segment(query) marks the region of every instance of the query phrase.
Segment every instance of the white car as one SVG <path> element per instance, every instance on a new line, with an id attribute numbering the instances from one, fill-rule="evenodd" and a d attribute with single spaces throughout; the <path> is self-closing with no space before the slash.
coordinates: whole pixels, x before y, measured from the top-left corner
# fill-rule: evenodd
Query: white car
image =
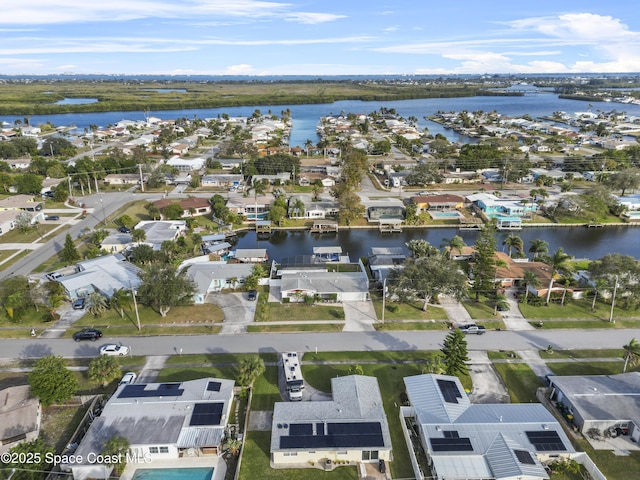
<path id="1" fill-rule="evenodd" d="M 123 356 L 128 355 L 129 351 L 129 347 L 119 344 L 108 344 L 100 347 L 100 355 L 119 356 Z"/>
<path id="2" fill-rule="evenodd" d="M 130 384 L 135 383 L 137 376 L 134 372 L 129 372 L 124 375 L 119 383 L 119 385 L 126 385 Z"/>

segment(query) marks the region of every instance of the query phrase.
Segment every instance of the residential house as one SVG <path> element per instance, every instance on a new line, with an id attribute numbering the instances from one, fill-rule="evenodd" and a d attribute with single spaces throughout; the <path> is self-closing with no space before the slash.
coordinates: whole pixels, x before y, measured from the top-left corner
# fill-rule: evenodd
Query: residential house
<path id="1" fill-rule="evenodd" d="M 413 202 L 417 207 L 417 214 L 427 210 L 438 211 L 443 211 L 459 209 L 463 208 L 465 200 L 463 196 L 451 194 L 435 194 L 431 195 L 422 195 L 411 198 Z"/>
<path id="2" fill-rule="evenodd" d="M 336 216 L 338 212 L 339 208 L 338 202 L 334 200 L 322 199 L 318 201 L 313 201 L 311 196 L 307 195 L 290 196 L 289 203 L 289 216 L 292 218 L 322 219 Z M 294 207 L 297 200 L 302 200 L 304 207 L 304 211 L 299 211 Z"/>
<path id="3" fill-rule="evenodd" d="M 264 263 L 268 261 L 268 255 L 266 249 L 256 248 L 258 249 L 236 249 L 235 251 L 231 252 L 233 257 L 239 262 L 244 263 Z"/>
<path id="4" fill-rule="evenodd" d="M 141 468 L 148 468 L 148 461 L 170 461 L 173 468 L 190 466 L 188 461 L 181 461 L 181 457 L 191 458 L 207 456 L 214 467 L 212 480 L 223 480 L 225 475 L 224 461 L 219 461 L 228 421 L 230 417 L 234 394 L 234 380 L 213 378 L 201 378 L 196 380 L 168 383 L 128 384 L 119 386 L 103 408 L 101 414 L 94 418 L 72 457 L 80 461 L 60 465 L 63 470 L 70 469 L 75 480 L 88 478 L 109 479 L 113 467 L 97 462 L 102 458 L 98 454 L 104 451 L 105 443 L 116 436 L 124 437 L 129 443 L 128 458 L 137 458 Z"/>
<path id="5" fill-rule="evenodd" d="M 28 442 L 38 439 L 41 423 L 41 406 L 39 400 L 31 396 L 29 385 L 22 385 L 10 387 L 0 390 L 0 453 L 8 452 L 12 448 L 23 442 Z"/>
<path id="6" fill-rule="evenodd" d="M 41 132 L 42 134 L 41 128 L 36 126 L 25 125 L 19 128 L 22 136 L 29 137 L 37 137 Z"/>
<path id="7" fill-rule="evenodd" d="M 609 430 L 609 435 L 617 436 L 621 433 L 630 441 L 636 443 L 640 442 L 640 372 L 630 372 L 614 375 L 583 375 L 569 376 L 551 375 L 547 377 L 552 390 L 551 399 L 562 404 L 568 414 L 572 415 L 572 421 L 584 435 L 605 435 Z"/>
<path id="8" fill-rule="evenodd" d="M 150 246 L 155 250 L 159 250 L 163 242 L 168 241 L 174 241 L 186 232 L 186 222 L 183 220 L 164 220 L 160 221 L 141 221 L 133 228 L 143 230 L 145 233 L 145 240 L 141 242 Z"/>
<path id="9" fill-rule="evenodd" d="M 0 211 L 0 235 L 4 234 L 12 230 L 16 227 L 16 220 L 18 216 L 19 216 L 21 212 L 17 210 L 8 210 L 6 211 Z"/>
<path id="10" fill-rule="evenodd" d="M 253 272 L 253 264 L 244 263 L 230 264 L 223 261 L 219 262 L 208 261 L 208 256 L 204 256 L 189 260 L 180 265 L 179 269 L 187 268 L 186 274 L 194 283 L 196 287 L 196 292 L 194 295 L 194 304 L 201 304 L 205 303 L 207 295 L 212 292 L 219 292 L 226 289 L 234 289 L 244 284 L 246 278 L 250 276 Z"/>
<path id="11" fill-rule="evenodd" d="M 394 270 L 400 269 L 406 259 L 406 255 L 401 247 L 372 247 L 370 256 L 368 258 L 368 265 L 374 280 L 382 283 L 388 276 L 391 271 Z"/>
<path id="12" fill-rule="evenodd" d="M 231 212 L 244 216 L 249 220 L 265 220 L 267 213 L 270 209 L 271 203 L 273 197 L 264 195 L 261 195 L 256 197 L 251 196 L 249 197 L 235 196 L 228 198 L 226 205 Z"/>
<path id="13" fill-rule="evenodd" d="M 359 464 L 363 462 L 391 461 L 392 446 L 388 425 L 377 380 L 375 377 L 356 375 L 331 378 L 332 400 L 305 402 L 276 402 L 274 406 L 271 435 L 271 467 L 276 468 L 312 468 L 316 465 L 331 469 L 338 463 Z"/>
<path id="14" fill-rule="evenodd" d="M 182 158 L 178 156 L 175 156 L 170 159 L 166 161 L 166 164 L 178 170 L 182 173 L 186 173 L 195 172 L 199 171 L 204 168 L 206 164 L 206 160 L 203 158 Z"/>
<path id="15" fill-rule="evenodd" d="M 540 261 L 530 261 L 526 258 L 522 259 L 514 259 L 504 252 L 496 252 L 495 255 L 497 262 L 496 275 L 496 283 L 503 287 L 521 286 L 526 272 L 533 272 L 538 281 L 538 287 L 530 286 L 529 293 L 539 294 L 540 290 L 546 292 L 551 277 L 552 269 L 548 264 Z"/>
<path id="16" fill-rule="evenodd" d="M 107 174 L 103 180 L 104 184 L 115 185 L 138 185 L 140 182 L 140 174 L 125 174 L 119 173 L 121 174 Z M 143 181 L 147 181 L 145 177 L 143 177 Z"/>
<path id="17" fill-rule="evenodd" d="M 165 198 L 152 203 L 162 212 L 166 206 L 176 203 L 179 204 L 183 211 L 182 218 L 206 215 L 211 213 L 211 205 L 208 199 L 197 197 L 190 197 L 185 199 L 181 199 L 176 202 L 174 200 Z"/>
<path id="18" fill-rule="evenodd" d="M 243 183 L 243 176 L 239 174 L 212 174 L 208 175 L 204 175 L 201 179 L 201 185 L 204 187 L 224 187 L 237 186 Z"/>
<path id="19" fill-rule="evenodd" d="M 366 216 L 369 222 L 378 222 L 382 220 L 404 220 L 405 208 L 402 200 L 394 198 L 383 198 L 385 199 L 364 201 L 363 203 L 366 209 Z"/>
<path id="20" fill-rule="evenodd" d="M 119 253 L 125 250 L 132 245 L 132 238 L 131 234 L 124 233 L 118 232 L 110 233 L 101 243 L 99 247 L 109 253 Z"/>
<path id="21" fill-rule="evenodd" d="M 272 185 L 279 182 L 283 184 L 291 180 L 291 173 L 287 172 L 282 172 L 274 175 L 253 175 L 251 178 L 251 183 L 252 185 L 263 180 L 267 180 Z"/>
<path id="22" fill-rule="evenodd" d="M 358 272 L 335 272 L 311 270 L 283 270 L 279 272 L 281 276 L 280 282 L 281 301 L 298 302 L 303 301 L 306 296 L 312 296 L 327 301 L 339 302 L 350 301 L 367 301 L 369 297 L 369 280 L 365 270 L 361 267 Z"/>
<path id="23" fill-rule="evenodd" d="M 34 196 L 28 195 L 20 194 L 18 195 L 12 195 L 0 200 L 0 212 L 11 211 L 16 212 L 25 211 L 31 213 L 31 223 L 33 224 L 43 221 L 45 216 L 42 210 L 42 200 L 36 200 Z"/>
<path id="24" fill-rule="evenodd" d="M 114 292 L 121 289 L 137 288 L 141 282 L 139 276 L 141 269 L 135 265 L 126 261 L 121 254 L 102 256 L 92 259 L 79 262 L 76 266 L 74 274 L 63 276 L 55 280 L 63 286 L 68 297 L 72 299 L 86 297 L 95 291 L 110 299 Z"/>
<path id="25" fill-rule="evenodd" d="M 408 440 L 410 433 L 406 421 L 413 426 L 426 455 L 431 472 L 416 472 L 416 477 L 429 476 L 435 480 L 457 480 L 480 479 L 509 480 L 517 479 L 536 480 L 549 479 L 544 464 L 560 457 L 570 457 L 576 454 L 562 427 L 551 413 L 541 404 L 472 404 L 459 379 L 454 376 L 424 374 L 404 378 L 409 405 L 401 407 L 401 414 L 405 421 L 401 423 Z M 413 446 L 408 444 L 415 471 L 418 465 L 413 452 Z"/>

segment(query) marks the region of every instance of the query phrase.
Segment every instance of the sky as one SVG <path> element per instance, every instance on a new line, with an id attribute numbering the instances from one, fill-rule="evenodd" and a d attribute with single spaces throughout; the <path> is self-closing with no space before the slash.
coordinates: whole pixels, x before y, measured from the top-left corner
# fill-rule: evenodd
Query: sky
<path id="1" fill-rule="evenodd" d="M 28 0 L 7 3 L 0 17 L 0 74 L 13 75 L 77 74 L 184 75 L 372 75 L 427 74 L 431 75 L 476 74 L 591 73 L 640 72 L 640 8 L 627 0 L 541 0 L 520 2 L 511 0 L 458 1 L 408 0 L 308 0 L 286 2 L 255 0 Z"/>

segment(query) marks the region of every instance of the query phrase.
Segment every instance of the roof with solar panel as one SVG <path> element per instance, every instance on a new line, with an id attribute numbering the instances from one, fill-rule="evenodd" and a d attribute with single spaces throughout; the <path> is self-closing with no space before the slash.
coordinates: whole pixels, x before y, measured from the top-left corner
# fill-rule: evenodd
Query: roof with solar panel
<path id="1" fill-rule="evenodd" d="M 404 378 L 406 391 L 427 444 L 425 448 L 432 459 L 435 471 L 444 478 L 453 480 L 467 478 L 486 478 L 505 479 L 509 478 L 540 479 L 549 478 L 541 462 L 549 456 L 573 453 L 574 449 L 559 423 L 541 404 L 472 404 L 469 399 L 459 379 L 451 376 L 428 374 Z"/>

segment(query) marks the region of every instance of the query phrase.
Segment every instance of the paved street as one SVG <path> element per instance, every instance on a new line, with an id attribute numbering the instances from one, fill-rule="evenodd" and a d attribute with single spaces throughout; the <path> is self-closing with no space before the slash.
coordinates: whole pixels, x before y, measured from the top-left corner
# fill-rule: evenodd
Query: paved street
<path id="1" fill-rule="evenodd" d="M 174 355 L 181 347 L 184 354 L 203 353 L 245 353 L 296 351 L 353 351 L 369 351 L 436 350 L 440 348 L 447 331 L 399 332 L 350 332 L 328 333 L 242 334 L 218 336 L 214 335 L 200 335 L 160 336 L 125 338 L 110 338 L 107 331 L 101 342 L 76 343 L 71 339 L 0 339 L 0 358 L 36 358 L 52 354 L 67 357 L 95 357 L 101 344 L 120 342 L 131 347 L 131 355 Z M 561 330 L 511 331 L 489 331 L 484 335 L 467 337 L 469 350 L 511 350 L 520 351 L 544 349 L 550 344 L 557 349 L 618 348 L 628 343 L 631 338 L 640 336 L 638 329 L 612 329 L 608 330 L 571 331 Z"/>

